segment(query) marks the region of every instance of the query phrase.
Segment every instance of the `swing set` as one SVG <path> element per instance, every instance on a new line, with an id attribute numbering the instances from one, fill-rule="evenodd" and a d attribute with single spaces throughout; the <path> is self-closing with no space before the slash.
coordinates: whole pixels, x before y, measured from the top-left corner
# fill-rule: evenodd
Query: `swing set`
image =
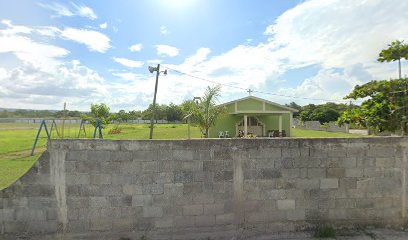
<path id="1" fill-rule="evenodd" d="M 39 138 L 43 128 L 44 128 L 46 134 L 46 138 L 49 140 L 53 139 L 52 138 L 52 133 L 54 129 L 55 129 L 58 138 L 63 138 L 60 134 L 56 123 L 55 120 L 52 120 L 51 125 L 50 131 L 48 131 L 47 123 L 46 120 L 42 120 L 35 139 L 33 145 L 31 152 L 31 156 L 33 156 Z M 98 138 L 103 140 L 102 127 L 99 119 L 95 119 L 96 122 L 93 135 L 93 139 L 97 139 L 96 138 L 98 132 Z M 86 137 L 86 131 L 85 126 L 86 122 L 87 121 L 82 119 L 80 125 L 78 134 L 77 138 L 80 138 L 82 132 L 84 133 L 84 137 Z"/>

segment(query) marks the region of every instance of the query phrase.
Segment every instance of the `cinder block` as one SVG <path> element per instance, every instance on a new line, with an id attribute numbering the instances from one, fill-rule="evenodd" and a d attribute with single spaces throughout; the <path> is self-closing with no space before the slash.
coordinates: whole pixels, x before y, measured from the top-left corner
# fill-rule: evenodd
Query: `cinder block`
<path id="1" fill-rule="evenodd" d="M 224 212 L 224 205 L 223 203 L 219 203 L 217 204 L 212 204 L 204 205 L 204 215 L 210 215 L 223 214 Z"/>
<path id="2" fill-rule="evenodd" d="M 335 208 L 341 209 L 354 208 L 356 207 L 356 200 L 354 199 L 335 199 Z"/>
<path id="3" fill-rule="evenodd" d="M 111 184 L 112 180 L 112 178 L 110 174 L 91 174 L 90 177 L 90 183 L 93 184 L 100 185 L 107 184 Z"/>
<path id="4" fill-rule="evenodd" d="M 151 206 L 152 204 L 152 195 L 136 195 L 132 196 L 132 205 L 133 207 L 138 206 Z"/>
<path id="5" fill-rule="evenodd" d="M 361 209 L 372 208 L 374 207 L 375 203 L 375 199 L 372 199 L 368 198 L 366 199 L 360 199 L 357 201 L 356 202 L 356 207 Z"/>
<path id="6" fill-rule="evenodd" d="M 327 171 L 326 176 L 329 178 L 341 178 L 345 177 L 345 169 L 343 168 L 328 168 Z"/>
<path id="7" fill-rule="evenodd" d="M 120 167 L 120 173 L 125 174 L 132 174 L 141 173 L 142 171 L 142 162 L 132 161 L 134 162 L 121 162 Z"/>
<path id="8" fill-rule="evenodd" d="M 90 207 L 90 198 L 88 197 L 69 197 L 68 195 L 67 200 L 67 206 L 70 208 L 85 208 Z"/>
<path id="9" fill-rule="evenodd" d="M 354 157 L 348 157 L 346 158 L 339 158 L 340 162 L 338 167 L 349 168 L 356 168 L 357 166 L 357 159 Z"/>
<path id="10" fill-rule="evenodd" d="M 13 209 L 0 209 L 0 219 L 1 219 L 5 222 L 10 222 L 15 220 L 15 210 Z"/>
<path id="11" fill-rule="evenodd" d="M 113 174 L 119 174 L 120 172 L 120 170 L 121 162 L 114 162 L 111 161 L 107 162 L 101 162 L 100 165 L 100 173 Z"/>
<path id="12" fill-rule="evenodd" d="M 219 225 L 226 225 L 233 224 L 234 219 L 234 215 L 233 213 L 230 213 L 226 214 L 220 214 L 216 215 L 216 224 Z"/>
<path id="13" fill-rule="evenodd" d="M 203 213 L 203 205 L 187 205 L 183 206 L 183 215 L 189 216 L 190 215 L 202 215 Z"/>
<path id="14" fill-rule="evenodd" d="M 295 210 L 286 211 L 288 212 L 286 214 L 287 220 L 294 221 L 305 220 L 305 210 L 297 209 Z"/>
<path id="15" fill-rule="evenodd" d="M 119 207 L 132 206 L 132 196 L 113 196 L 109 197 L 109 198 L 112 207 Z"/>
<path id="16" fill-rule="evenodd" d="M 363 169 L 357 168 L 349 168 L 345 170 L 345 176 L 349 178 L 352 177 L 362 177 L 363 175 Z"/>
<path id="17" fill-rule="evenodd" d="M 195 222 L 194 216 L 176 216 L 175 219 L 175 223 L 176 227 L 182 227 L 182 228 L 186 227 L 190 227 L 194 226 Z"/>
<path id="18" fill-rule="evenodd" d="M 72 151 L 68 151 L 66 157 L 66 161 L 79 161 L 77 162 L 86 161 L 88 158 L 87 151 L 80 151 L 70 150 Z"/>
<path id="19" fill-rule="evenodd" d="M 133 161 L 150 161 L 157 160 L 158 158 L 158 151 L 142 150 L 138 151 L 133 151 Z"/>
<path id="20" fill-rule="evenodd" d="M 105 161 L 109 161 L 110 159 L 110 157 L 111 151 L 101 150 L 94 151 L 89 150 L 88 153 L 87 160 L 90 162 L 94 162 L 101 161 L 101 162 Z"/>
<path id="21" fill-rule="evenodd" d="M 174 226 L 174 224 L 173 217 L 163 217 L 165 218 L 156 219 L 155 222 L 155 227 L 160 228 L 169 228 Z"/>
<path id="22" fill-rule="evenodd" d="M 295 209 L 295 200 L 288 199 L 286 200 L 277 200 L 277 208 L 280 210 L 291 210 Z"/>
<path id="23" fill-rule="evenodd" d="M 110 156 L 111 161 L 120 162 L 132 161 L 132 152 L 128 151 L 115 151 L 111 153 L 111 158 Z"/>
<path id="24" fill-rule="evenodd" d="M 391 156 L 389 157 L 377 157 L 376 160 L 376 167 L 393 167 L 395 163 L 395 159 Z"/>
<path id="25" fill-rule="evenodd" d="M 142 162 L 141 165 L 143 174 L 144 173 L 155 173 L 159 172 L 159 162 L 155 161 L 149 161 L 147 162 Z"/>
<path id="26" fill-rule="evenodd" d="M 192 150 L 174 150 L 173 153 L 173 160 L 180 161 L 178 160 L 184 161 L 189 160 L 193 160 L 194 158 L 194 151 Z"/>
<path id="27" fill-rule="evenodd" d="M 201 193 L 193 195 L 193 202 L 199 204 L 210 204 L 214 202 L 214 197 L 212 193 Z"/>
<path id="28" fill-rule="evenodd" d="M 108 219 L 90 219 L 90 225 L 89 229 L 93 231 L 108 231 L 112 229 L 112 220 Z"/>
<path id="29" fill-rule="evenodd" d="M 78 173 L 87 173 L 85 174 L 94 173 L 99 173 L 101 169 L 101 162 L 97 161 L 91 162 L 93 161 L 83 161 L 81 162 L 77 162 L 76 168 Z"/>
<path id="30" fill-rule="evenodd" d="M 257 172 L 257 178 L 260 179 L 271 179 L 280 178 L 282 175 L 280 171 L 280 170 L 273 169 L 269 169 L 263 168 L 265 169 L 259 169 Z"/>
<path id="31" fill-rule="evenodd" d="M 16 220 L 19 221 L 46 221 L 46 214 L 45 210 L 33 209 L 16 209 L 15 214 Z"/>
<path id="32" fill-rule="evenodd" d="M 391 198 L 377 198 L 375 199 L 374 200 L 374 207 L 377 208 L 383 208 L 381 209 L 387 208 L 391 208 L 393 205 L 393 199 Z"/>
<path id="33" fill-rule="evenodd" d="M 112 185 L 129 185 L 132 183 L 132 175 L 117 174 L 113 174 L 111 178 L 111 181 Z M 119 187 L 121 186 L 117 186 Z"/>
<path id="34" fill-rule="evenodd" d="M 258 158 L 257 160 L 256 158 L 255 164 L 255 168 L 258 169 L 265 169 L 263 168 L 269 169 L 274 168 L 274 159 L 272 158 Z"/>
<path id="35" fill-rule="evenodd" d="M 300 175 L 300 169 L 281 169 L 282 177 L 285 178 L 298 178 Z"/>
<path id="36" fill-rule="evenodd" d="M 123 217 L 115 219 L 112 221 L 113 225 L 113 230 L 116 231 L 129 231 L 133 230 L 133 227 L 135 220 L 134 218 L 124 218 Z"/>
<path id="37" fill-rule="evenodd" d="M 325 178 L 326 176 L 326 169 L 324 168 L 308 168 L 308 178 Z"/>
<path id="38" fill-rule="evenodd" d="M 193 172 L 189 171 L 176 171 L 174 175 L 174 182 L 177 183 L 189 183 L 193 182 Z"/>
<path id="39" fill-rule="evenodd" d="M 164 186 L 165 185 L 161 184 L 154 183 L 152 184 L 143 185 L 143 191 L 142 189 L 143 194 L 163 194 L 164 192 Z"/>
<path id="40" fill-rule="evenodd" d="M 93 208 L 99 208 L 110 207 L 110 201 L 106 198 L 108 197 L 90 197 L 90 207 Z"/>
<path id="41" fill-rule="evenodd" d="M 163 215 L 163 211 L 161 207 L 152 207 L 154 206 L 149 207 L 145 206 L 144 208 L 143 206 L 143 217 L 147 218 L 154 217 L 162 217 Z"/>
<path id="42" fill-rule="evenodd" d="M 300 152 L 299 148 L 282 148 L 282 157 L 287 157 L 291 158 L 300 157 Z"/>
<path id="43" fill-rule="evenodd" d="M 323 189 L 334 188 L 338 188 L 338 179 L 336 178 L 327 178 L 325 179 L 321 179 L 320 182 L 320 188 Z"/>
<path id="44" fill-rule="evenodd" d="M 143 194 L 143 187 L 140 185 L 124 185 L 123 188 L 123 193 L 127 195 L 138 195 Z"/>
<path id="45" fill-rule="evenodd" d="M 195 216 L 195 226 L 201 227 L 210 226 L 216 225 L 215 224 L 215 215 L 209 215 L 205 216 Z"/>
<path id="46" fill-rule="evenodd" d="M 284 189 L 274 189 L 272 190 L 267 190 L 263 192 L 259 193 L 261 194 L 259 199 L 253 199 L 255 200 L 272 199 L 276 200 L 277 199 L 286 199 L 287 197 L 287 191 Z"/>
<path id="47" fill-rule="evenodd" d="M 347 213 L 346 209 L 329 209 L 328 215 L 329 219 L 337 220 L 344 219 L 348 219 L 350 218 Z"/>
<path id="48" fill-rule="evenodd" d="M 255 212 L 248 213 L 247 220 L 250 223 L 261 223 L 266 222 L 268 218 L 270 213 L 268 212 L 259 212 L 253 211 Z"/>
<path id="49" fill-rule="evenodd" d="M 66 174 L 66 184 L 69 185 L 85 185 L 90 184 L 90 178 L 89 174 L 83 173 L 77 173 L 75 174 Z"/>
<path id="50" fill-rule="evenodd" d="M 193 160 L 189 161 L 183 161 L 182 163 L 181 170 L 188 171 L 203 171 L 203 161 Z"/>
<path id="51" fill-rule="evenodd" d="M 315 189 L 319 188 L 319 179 L 297 179 L 297 180 L 296 184 L 297 188 L 302 189 Z"/>

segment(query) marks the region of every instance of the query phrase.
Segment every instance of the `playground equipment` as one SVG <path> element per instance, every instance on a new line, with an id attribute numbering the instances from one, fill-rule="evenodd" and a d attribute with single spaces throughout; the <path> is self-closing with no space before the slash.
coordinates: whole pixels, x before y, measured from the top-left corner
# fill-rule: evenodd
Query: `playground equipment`
<path id="1" fill-rule="evenodd" d="M 52 132 L 55 128 L 56 133 L 59 138 L 64 138 L 60 134 L 56 123 L 55 120 L 52 120 L 51 125 L 50 131 L 48 131 L 47 123 L 46 120 L 42 120 L 36 136 L 32 147 L 31 154 L 29 155 L 33 156 L 34 154 L 35 149 L 42 130 L 44 127 L 48 140 L 52 139 Z M 98 133 L 98 137 L 103 140 L 102 127 L 99 119 L 95 119 L 96 122 L 94 130 L 93 138 L 95 139 L 96 137 L 97 131 Z M 86 121 L 82 120 L 81 121 L 80 127 L 79 129 L 78 138 L 80 137 L 82 129 L 84 132 L 84 134 L 86 138 L 86 134 L 85 125 Z"/>

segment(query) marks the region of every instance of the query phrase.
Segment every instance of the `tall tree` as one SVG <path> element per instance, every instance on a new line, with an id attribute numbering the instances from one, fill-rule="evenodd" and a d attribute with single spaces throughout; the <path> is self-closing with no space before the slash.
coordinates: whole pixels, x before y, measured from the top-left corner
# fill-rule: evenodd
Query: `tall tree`
<path id="1" fill-rule="evenodd" d="M 403 135 L 407 135 L 408 131 L 407 125 L 408 119 L 406 105 L 407 97 L 405 93 L 407 90 L 406 84 L 408 79 L 399 79 L 395 80 L 371 81 L 361 86 L 357 85 L 354 89 L 345 99 L 362 99 L 370 97 L 362 103 L 360 109 L 351 109 L 344 112 L 338 121 L 340 124 L 349 123 L 374 129 L 380 132 L 387 131 L 393 132 L 399 129 Z"/>
<path id="2" fill-rule="evenodd" d="M 383 49 L 379 54 L 378 61 L 383 62 L 398 61 L 399 77 L 400 80 L 401 78 L 401 59 L 404 58 L 408 60 L 408 44 L 404 44 L 404 41 L 401 41 L 397 40 L 395 41 L 394 41 L 390 44 L 387 45 L 390 46 L 386 49 Z"/>
<path id="3" fill-rule="evenodd" d="M 99 119 L 102 129 L 105 125 L 109 124 L 110 118 L 110 109 L 106 104 L 102 103 L 99 104 L 91 104 L 91 114 L 90 114 L 93 119 L 90 119 L 90 122 L 95 126 L 96 124 L 95 118 Z"/>
<path id="4" fill-rule="evenodd" d="M 203 97 L 201 97 L 197 104 L 196 104 L 191 101 L 188 107 L 193 120 L 193 122 L 197 123 L 201 131 L 207 139 L 209 136 L 209 129 L 214 125 L 216 120 L 224 110 L 223 108 L 216 106 L 217 99 L 220 95 L 221 89 L 219 85 L 212 87 L 207 87 Z"/>

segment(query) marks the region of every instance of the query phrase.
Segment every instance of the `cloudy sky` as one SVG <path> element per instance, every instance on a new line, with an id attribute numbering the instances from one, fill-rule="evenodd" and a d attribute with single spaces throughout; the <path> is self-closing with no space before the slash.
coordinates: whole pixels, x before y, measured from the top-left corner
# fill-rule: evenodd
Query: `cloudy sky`
<path id="1" fill-rule="evenodd" d="M 318 103 L 341 100 L 356 85 L 375 79 L 397 78 L 397 63 L 378 63 L 376 59 L 379 52 L 395 39 L 408 40 L 408 1 L 394 0 L 260 0 L 156 0 L 90 1 L 1 0 L 0 5 L 0 107 L 43 109 L 61 109 L 65 101 L 69 109 L 88 110 L 91 103 L 105 102 L 115 111 L 122 109 L 130 110 L 146 108 L 153 98 L 155 75 L 148 72 L 148 66 L 156 66 L 160 62 L 162 70 L 168 68 L 168 76 L 160 75 L 157 99 L 159 103 L 178 103 L 202 94 L 207 86 L 219 83 L 223 85 L 220 103 L 247 96 L 246 89 L 253 89 L 253 95 L 283 104 L 294 101 L 299 104 Z M 403 63 L 403 75 L 408 75 L 408 63 Z"/>

